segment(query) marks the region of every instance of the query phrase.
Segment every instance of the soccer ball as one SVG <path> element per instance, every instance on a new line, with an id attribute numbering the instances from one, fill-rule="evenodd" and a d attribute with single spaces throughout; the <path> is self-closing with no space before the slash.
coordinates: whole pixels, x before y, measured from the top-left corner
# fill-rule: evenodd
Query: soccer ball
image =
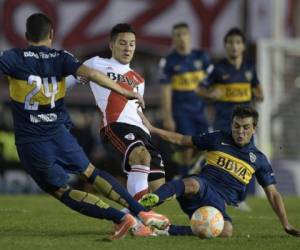
<path id="1" fill-rule="evenodd" d="M 216 237 L 220 235 L 223 229 L 224 225 L 224 221 L 223 216 L 219 210 L 211 206 L 204 206 L 199 208 L 194 212 L 190 221 L 190 224 L 192 232 L 197 236 L 201 238 L 212 238 Z"/>

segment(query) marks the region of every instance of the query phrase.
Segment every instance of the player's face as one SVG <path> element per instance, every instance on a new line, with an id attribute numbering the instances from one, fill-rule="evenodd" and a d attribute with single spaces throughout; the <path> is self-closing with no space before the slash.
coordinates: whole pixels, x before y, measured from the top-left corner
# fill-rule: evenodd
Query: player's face
<path id="1" fill-rule="evenodd" d="M 172 38 L 173 36 L 173 43 L 175 47 L 176 50 L 180 52 L 185 52 L 190 50 L 191 44 L 191 35 L 189 29 L 185 27 L 181 27 L 174 30 L 173 33 Z"/>
<path id="2" fill-rule="evenodd" d="M 238 117 L 234 117 L 232 123 L 232 136 L 236 144 L 240 146 L 243 146 L 249 143 L 252 137 L 255 132 L 255 127 L 253 123 L 253 118 L 251 117 L 242 118 Z"/>
<path id="3" fill-rule="evenodd" d="M 122 64 L 129 64 L 131 61 L 133 57 L 135 51 L 136 45 L 136 39 L 135 34 L 127 32 L 123 32 L 125 33 L 119 33 L 115 41 L 111 41 L 110 43 L 110 47 L 112 51 L 112 57 L 118 61 Z"/>
<path id="4" fill-rule="evenodd" d="M 245 45 L 243 41 L 241 36 L 236 35 L 232 35 L 227 38 L 225 45 L 225 49 L 227 54 L 229 58 L 235 59 L 243 56 L 243 52 L 245 51 Z"/>

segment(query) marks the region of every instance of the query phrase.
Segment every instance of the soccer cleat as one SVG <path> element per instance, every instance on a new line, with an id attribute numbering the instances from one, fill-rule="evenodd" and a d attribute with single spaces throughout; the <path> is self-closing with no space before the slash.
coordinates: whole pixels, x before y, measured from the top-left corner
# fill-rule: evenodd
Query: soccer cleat
<path id="1" fill-rule="evenodd" d="M 138 215 L 139 219 L 143 222 L 144 225 L 152 227 L 159 229 L 164 229 L 169 226 L 170 222 L 168 218 L 166 216 L 156 213 L 152 211 L 141 211 Z"/>
<path id="2" fill-rule="evenodd" d="M 145 194 L 139 201 L 140 204 L 147 208 L 151 208 L 155 206 L 159 202 L 159 198 L 156 194 L 152 193 L 147 193 L 149 194 Z"/>
<path id="3" fill-rule="evenodd" d="M 112 235 L 107 239 L 112 240 L 116 240 L 124 238 L 129 231 L 134 229 L 137 225 L 137 221 L 136 220 L 132 215 L 128 214 L 126 214 L 123 218 L 121 222 L 119 224 L 115 224 L 115 227 L 113 235 Z"/>

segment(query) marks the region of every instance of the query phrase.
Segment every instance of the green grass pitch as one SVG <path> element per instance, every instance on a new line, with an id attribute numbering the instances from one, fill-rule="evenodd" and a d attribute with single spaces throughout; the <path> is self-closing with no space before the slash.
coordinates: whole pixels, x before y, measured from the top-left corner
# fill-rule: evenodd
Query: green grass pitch
<path id="1" fill-rule="evenodd" d="M 167 250 L 185 249 L 189 250 L 196 249 L 232 250 L 237 249 L 261 249 L 265 250 L 270 249 L 275 250 L 300 249 L 300 238 L 295 238 L 288 235 L 283 231 L 277 219 L 266 200 L 262 198 L 249 198 L 249 203 L 252 208 L 252 212 L 243 212 L 230 208 L 229 213 L 232 217 L 234 221 L 234 236 L 230 239 L 225 239 L 219 238 L 211 240 L 202 240 L 196 237 L 164 237 L 136 238 L 129 236 L 122 240 L 111 242 L 105 241 L 105 237 L 110 233 L 112 227 L 112 223 L 102 220 L 97 220 L 80 215 L 68 209 L 52 198 L 46 195 L 41 195 L 37 196 L 0 196 L 0 250 L 20 250 L 46 250 L 50 249 L 61 250 L 84 250 L 95 249 L 99 250 L 108 249 L 126 249 L 135 250 L 154 249 L 158 250 L 162 249 Z M 157 211 L 168 215 L 171 220 L 175 224 L 188 224 L 188 219 L 180 210 L 176 202 L 172 201 L 166 203 L 158 208 Z M 291 224 L 300 228 L 300 198 L 286 197 L 284 199 Z"/>

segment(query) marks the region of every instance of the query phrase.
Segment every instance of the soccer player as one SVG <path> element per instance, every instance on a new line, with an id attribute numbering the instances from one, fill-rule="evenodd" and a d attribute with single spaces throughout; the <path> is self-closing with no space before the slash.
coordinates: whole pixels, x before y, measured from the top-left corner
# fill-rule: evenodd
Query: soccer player
<path id="1" fill-rule="evenodd" d="M 238 28 L 231 28 L 224 37 L 224 45 L 226 53 L 226 57 L 216 64 L 212 73 L 208 78 L 206 84 L 214 91 L 218 91 L 219 96 L 215 100 L 214 104 L 215 110 L 215 118 L 213 124 L 213 130 L 224 130 L 230 132 L 231 130 L 231 117 L 233 109 L 237 105 L 248 105 L 263 101 L 263 91 L 262 89 L 256 73 L 255 65 L 244 57 L 246 38 L 242 31 Z M 238 208 L 244 211 L 252 210 L 245 201 L 238 205 Z M 254 188 L 254 181 L 253 180 L 247 188 Z"/>
<path id="2" fill-rule="evenodd" d="M 300 231 L 296 229 L 289 223 L 282 197 L 275 187 L 276 181 L 272 168 L 265 155 L 260 151 L 256 147 L 251 139 L 255 133 L 258 121 L 258 114 L 256 110 L 250 107 L 238 106 L 233 110 L 231 133 L 220 131 L 193 136 L 187 136 L 153 127 L 144 116 L 140 114 L 151 133 L 156 134 L 166 141 L 184 146 L 194 146 L 198 149 L 207 151 L 206 163 L 200 174 L 169 182 L 160 187 L 154 194 L 146 194 L 141 201 L 142 204 L 150 207 L 158 205 L 165 201 L 176 197 L 178 200 L 183 211 L 190 217 L 197 208 L 204 206 L 212 206 L 220 210 L 223 215 L 225 221 L 223 231 L 220 236 L 227 237 L 232 237 L 233 229 L 231 219 L 226 212 L 226 205 L 237 205 L 245 195 L 246 187 L 254 175 L 259 183 L 264 189 L 269 202 L 276 214 L 285 231 L 294 236 L 300 236 Z M 175 226 L 171 225 L 168 231 L 169 235 L 192 235 L 190 227 L 186 226 Z"/>
<path id="3" fill-rule="evenodd" d="M 216 64 L 212 72 L 207 79 L 206 86 L 210 86 L 214 91 L 218 90 L 218 95 L 215 101 L 215 117 L 213 127 L 214 130 L 225 130 L 229 132 L 231 131 L 231 117 L 233 109 L 237 105 L 249 105 L 253 102 L 260 102 L 264 100 L 263 91 L 256 73 L 255 65 L 249 61 L 244 57 L 246 38 L 242 31 L 238 28 L 231 28 L 224 37 L 224 44 L 226 53 L 226 57 Z"/>
<path id="4" fill-rule="evenodd" d="M 105 196 L 130 209 L 134 215 L 138 216 L 146 225 L 153 224 L 159 227 L 167 224 L 167 219 L 163 216 L 149 212 L 135 201 L 125 189 L 109 174 L 96 168 L 90 163 L 81 147 L 70 133 L 65 125 L 67 112 L 64 105 L 65 88 L 65 77 L 69 75 L 76 75 L 83 76 L 129 99 L 137 99 L 143 105 L 142 97 L 138 94 L 121 87 L 100 72 L 83 65 L 69 53 L 65 51 L 52 49 L 53 31 L 53 26 L 50 19 L 45 14 L 37 13 L 30 16 L 26 22 L 26 37 L 29 47 L 24 49 L 16 48 L 1 53 L 0 60 L 0 72 L 8 76 L 9 82 L 9 90 L 12 106 L 16 144 L 19 157 L 25 169 L 42 189 L 70 208 L 82 214 L 92 217 L 111 220 L 116 223 L 116 230 L 110 239 L 118 239 L 124 237 L 137 223 L 135 218 L 109 206 L 95 195 L 68 187 L 68 172 L 80 175 L 90 183 Z"/>
<path id="5" fill-rule="evenodd" d="M 98 106 L 102 114 L 101 132 L 100 133 L 103 144 L 111 156 L 120 167 L 120 173 L 125 172 L 127 175 L 127 191 L 137 200 L 147 193 L 149 188 L 153 191 L 165 183 L 165 176 L 164 165 L 160 154 L 152 144 L 150 133 L 143 123 L 137 112 L 139 106 L 135 101 L 128 100 L 121 95 L 106 89 L 91 81 L 90 86 Z M 136 34 L 132 27 L 126 23 L 121 23 L 116 25 L 111 29 L 109 46 L 112 52 L 112 58 L 103 58 L 96 56 L 91 58 L 84 62 L 85 65 L 105 73 L 111 79 L 124 88 L 138 93 L 143 97 L 145 86 L 144 79 L 136 72 L 130 68 L 130 62 L 132 61 L 136 47 Z M 148 228 L 141 226 L 136 233 L 147 232 L 152 235 L 152 231 Z"/>
<path id="6" fill-rule="evenodd" d="M 208 55 L 205 51 L 192 49 L 191 44 L 191 32 L 187 23 L 178 23 L 173 26 L 172 35 L 174 50 L 165 58 L 161 59 L 160 63 L 161 73 L 160 82 L 162 89 L 162 101 L 163 123 L 164 128 L 171 131 L 176 131 L 183 134 L 193 135 L 203 133 L 208 131 L 208 125 L 204 110 L 204 103 L 202 97 L 206 97 L 204 91 L 199 91 L 200 97 L 197 93 L 201 83 L 211 71 L 213 67 L 211 63 Z M 182 161 L 178 168 L 178 176 L 185 176 L 193 163 L 193 149 L 185 149 L 182 153 Z"/>

